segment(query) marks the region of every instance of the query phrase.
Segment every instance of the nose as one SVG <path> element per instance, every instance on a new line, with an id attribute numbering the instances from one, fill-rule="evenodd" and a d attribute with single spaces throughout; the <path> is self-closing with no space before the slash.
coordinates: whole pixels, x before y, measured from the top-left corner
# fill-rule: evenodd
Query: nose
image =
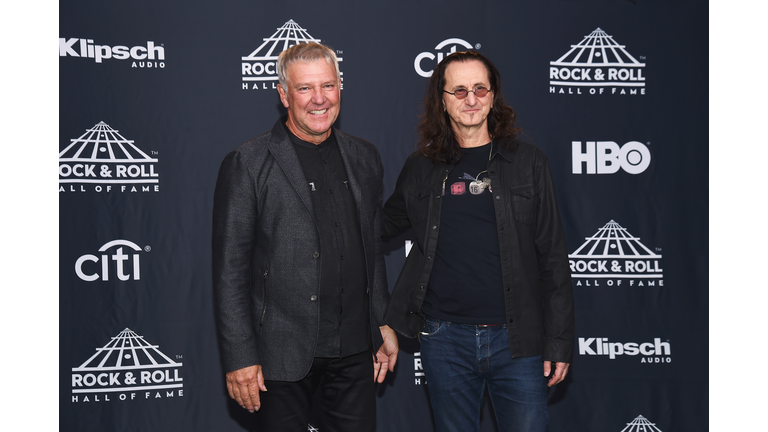
<path id="1" fill-rule="evenodd" d="M 464 99 L 466 104 L 471 105 L 475 105 L 476 101 L 477 103 L 477 98 L 474 92 L 470 91 Z"/>
<path id="2" fill-rule="evenodd" d="M 321 104 L 324 102 L 325 96 L 324 96 L 322 87 L 316 87 L 313 91 L 311 101 L 316 104 Z"/>

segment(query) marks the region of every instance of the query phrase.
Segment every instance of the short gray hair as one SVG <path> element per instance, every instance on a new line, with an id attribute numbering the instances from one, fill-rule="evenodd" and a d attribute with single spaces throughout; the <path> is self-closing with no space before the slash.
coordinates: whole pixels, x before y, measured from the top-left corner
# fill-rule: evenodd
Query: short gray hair
<path id="1" fill-rule="evenodd" d="M 340 71 L 337 58 L 333 50 L 325 46 L 315 42 L 309 42 L 307 43 L 301 43 L 294 45 L 280 53 L 276 65 L 279 83 L 283 88 L 287 90 L 287 70 L 289 66 L 298 61 L 309 62 L 325 59 L 326 63 L 334 66 L 336 74 L 336 79 L 340 80 Z"/>

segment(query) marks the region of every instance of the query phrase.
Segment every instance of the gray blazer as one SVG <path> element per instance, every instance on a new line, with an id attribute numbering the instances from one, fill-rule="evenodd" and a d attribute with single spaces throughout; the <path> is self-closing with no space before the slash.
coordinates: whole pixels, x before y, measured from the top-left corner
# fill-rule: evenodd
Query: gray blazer
<path id="1" fill-rule="evenodd" d="M 285 116 L 275 124 L 271 131 L 245 143 L 227 155 L 221 165 L 214 194 L 212 243 L 213 281 L 217 326 L 223 365 L 226 372 L 257 364 L 261 365 L 266 380 L 297 381 L 306 375 L 313 361 L 319 329 L 319 283 L 322 255 L 309 187 L 293 145 L 283 125 Z M 371 143 L 334 129 L 358 212 L 365 255 L 371 327 L 375 350 L 382 343 L 378 326 L 384 325 L 383 317 L 389 297 L 381 245 L 382 222 L 383 170 L 380 155 Z"/>

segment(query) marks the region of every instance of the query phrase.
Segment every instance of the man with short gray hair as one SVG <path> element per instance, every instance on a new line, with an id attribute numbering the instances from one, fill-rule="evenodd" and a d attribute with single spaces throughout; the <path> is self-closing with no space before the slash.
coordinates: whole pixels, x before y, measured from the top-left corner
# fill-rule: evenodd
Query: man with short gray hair
<path id="1" fill-rule="evenodd" d="M 268 132 L 238 147 L 227 155 L 221 165 L 214 195 L 212 254 L 216 315 L 223 364 L 230 397 L 250 412 L 258 411 L 256 418 L 260 431 L 306 431 L 314 391 L 320 388 L 325 431 L 375 431 L 375 382 L 383 382 L 386 373 L 394 368 L 398 352 L 398 339 L 382 318 L 389 300 L 381 245 L 382 221 L 383 170 L 379 153 L 372 144 L 331 127 L 339 114 L 341 81 L 335 52 L 317 43 L 301 43 L 281 52 L 277 63 L 280 98 L 288 113 Z"/>

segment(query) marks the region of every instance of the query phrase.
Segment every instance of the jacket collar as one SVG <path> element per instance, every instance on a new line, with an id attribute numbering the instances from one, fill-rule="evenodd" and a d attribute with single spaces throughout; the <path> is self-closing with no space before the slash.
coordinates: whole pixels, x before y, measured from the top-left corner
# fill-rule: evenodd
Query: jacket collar
<path id="1" fill-rule="evenodd" d="M 314 217 L 313 203 L 307 183 L 306 177 L 285 126 L 287 115 L 283 115 L 275 124 L 271 131 L 271 138 L 268 145 L 270 151 L 306 207 Z M 333 127 L 333 131 L 345 167 L 355 202 L 359 204 L 362 200 L 362 188 L 354 162 L 357 158 L 357 147 L 350 137 Z"/>
<path id="2" fill-rule="evenodd" d="M 512 161 L 514 154 L 517 149 L 519 145 L 518 141 L 514 138 L 508 137 L 497 140 L 493 140 L 493 147 L 492 152 L 491 159 L 497 155 L 499 155 L 508 161 Z"/>

